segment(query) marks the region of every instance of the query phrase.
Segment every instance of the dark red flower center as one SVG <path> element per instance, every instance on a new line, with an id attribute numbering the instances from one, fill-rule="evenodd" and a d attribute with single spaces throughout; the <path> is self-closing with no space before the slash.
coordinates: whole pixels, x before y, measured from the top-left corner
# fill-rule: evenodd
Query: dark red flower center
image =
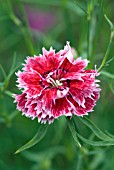
<path id="1" fill-rule="evenodd" d="M 40 84 L 42 87 L 48 89 L 46 88 L 51 88 L 56 87 L 60 90 L 62 90 L 67 87 L 69 87 L 70 81 L 68 80 L 64 81 L 60 79 L 64 76 L 62 75 L 65 75 L 68 71 L 64 69 L 58 69 L 56 70 L 52 70 L 48 72 L 45 72 L 43 75 L 41 81 L 40 79 Z"/>

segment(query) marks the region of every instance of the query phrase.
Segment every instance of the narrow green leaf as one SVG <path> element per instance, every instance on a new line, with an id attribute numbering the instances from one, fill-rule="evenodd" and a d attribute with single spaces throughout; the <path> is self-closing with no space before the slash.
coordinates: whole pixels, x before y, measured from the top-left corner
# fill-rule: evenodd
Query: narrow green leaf
<path id="1" fill-rule="evenodd" d="M 113 30 L 114 29 L 114 25 L 113 24 L 107 16 L 106 13 L 104 16 L 108 23 L 109 23 L 111 30 Z"/>
<path id="2" fill-rule="evenodd" d="M 100 139 L 106 141 L 113 141 L 113 139 L 109 136 L 107 135 L 103 132 L 91 121 L 86 117 L 82 117 L 84 118 L 79 118 L 81 121 L 83 123 L 92 130 L 93 133 Z"/>
<path id="3" fill-rule="evenodd" d="M 6 78 L 6 74 L 4 69 L 3 68 L 1 64 L 0 63 L 0 68 L 2 73 L 4 77 L 5 78 Z"/>
<path id="4" fill-rule="evenodd" d="M 114 56 L 105 63 L 108 64 L 112 61 L 114 60 Z"/>
<path id="5" fill-rule="evenodd" d="M 114 74 L 108 73 L 110 72 L 102 71 L 101 70 L 101 74 L 109 78 L 114 79 Z"/>
<path id="6" fill-rule="evenodd" d="M 113 138 L 114 141 L 114 135 L 113 135 L 107 131 L 105 131 L 106 134 L 112 138 Z"/>
<path id="7" fill-rule="evenodd" d="M 25 150 L 35 145 L 36 144 L 45 136 L 47 129 L 48 126 L 46 125 L 42 125 L 39 129 L 35 136 L 28 142 L 16 151 L 15 154 L 16 154 Z"/>
<path id="8" fill-rule="evenodd" d="M 71 119 L 67 118 L 67 122 L 72 135 L 75 141 L 77 146 L 80 147 L 81 147 L 81 145 L 77 137 L 77 134 L 75 126 L 73 121 L 71 117 Z"/>
<path id="9" fill-rule="evenodd" d="M 103 146 L 109 146 L 114 145 L 114 141 L 92 141 L 85 138 L 78 133 L 77 132 L 77 136 L 84 142 L 90 145 L 95 146 L 100 146 L 98 147 Z"/>
<path id="10" fill-rule="evenodd" d="M 5 94 L 12 98 L 13 98 L 13 94 L 12 96 L 13 93 L 7 90 L 3 92 L 5 93 Z"/>
<path id="11" fill-rule="evenodd" d="M 15 66 L 16 62 L 16 54 L 14 54 L 13 62 L 11 68 L 7 77 L 7 80 L 9 80 L 14 72 L 15 72 L 18 67 L 19 66 Z"/>
<path id="12" fill-rule="evenodd" d="M 109 55 L 110 51 L 112 47 L 114 35 L 114 26 L 111 21 L 110 21 L 106 15 L 105 16 L 105 17 L 108 22 L 110 26 L 111 31 L 110 35 L 110 39 L 108 45 L 105 55 L 99 68 L 98 67 L 98 72 L 102 71 L 101 70 L 105 65 L 107 61 L 107 59 Z"/>

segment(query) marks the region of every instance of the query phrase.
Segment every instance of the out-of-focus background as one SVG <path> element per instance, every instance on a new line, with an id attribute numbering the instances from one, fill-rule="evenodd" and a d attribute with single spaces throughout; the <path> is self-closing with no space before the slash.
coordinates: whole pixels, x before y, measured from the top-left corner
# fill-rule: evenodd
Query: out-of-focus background
<path id="1" fill-rule="evenodd" d="M 19 154 L 15 155 L 14 152 L 21 146 L 33 137 L 40 125 L 36 119 L 32 121 L 31 119 L 22 116 L 20 112 L 16 110 L 16 106 L 13 102 L 13 98 L 11 98 L 11 93 L 20 93 L 16 86 L 16 77 L 14 73 L 16 70 L 21 68 L 26 56 L 38 55 L 41 51 L 42 47 L 49 49 L 52 45 L 58 52 L 66 43 L 66 41 L 70 41 L 70 45 L 75 49 L 75 57 L 80 56 L 83 58 L 88 58 L 91 62 L 89 67 L 94 69 L 95 63 L 99 67 L 105 54 L 110 38 L 110 27 L 104 16 L 105 13 L 114 24 L 114 0 L 34 0 L 1 0 L 0 3 L 0 79 L 0 170 L 64 170 L 62 169 L 71 170 L 113 170 L 114 166 L 114 147 L 91 147 L 83 143 L 85 150 L 83 153 L 76 147 L 64 117 L 62 117 L 57 120 L 50 126 L 46 135 L 42 141 L 32 148 Z M 100 99 L 97 103 L 94 112 L 90 113 L 90 117 L 102 130 L 111 132 L 114 135 L 114 60 L 111 60 L 107 66 L 103 68 L 103 70 L 99 78 L 101 81 L 100 85 L 102 90 Z M 81 133 L 88 137 L 91 135 L 90 131 L 83 125 L 79 121 L 76 117 L 77 124 Z M 108 61 L 114 57 L 114 41 L 109 53 Z M 89 53 L 88 50 L 88 37 L 89 39 Z"/>

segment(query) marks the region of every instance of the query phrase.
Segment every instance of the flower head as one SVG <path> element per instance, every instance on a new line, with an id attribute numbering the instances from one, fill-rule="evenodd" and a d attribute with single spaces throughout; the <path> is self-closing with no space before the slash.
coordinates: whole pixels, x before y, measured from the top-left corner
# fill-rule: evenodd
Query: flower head
<path id="1" fill-rule="evenodd" d="M 22 94 L 15 94 L 15 100 L 17 103 L 17 109 L 23 112 L 23 116 L 24 115 L 33 119 L 37 117 L 39 122 L 44 123 L 48 122 L 51 123 L 56 119 L 62 115 L 67 116 L 71 116 L 75 115 L 80 116 L 86 115 L 93 110 L 95 104 L 99 97 L 100 90 L 98 86 L 97 81 L 95 78 L 98 74 L 96 70 L 83 70 L 88 65 L 88 61 L 85 59 L 78 58 L 74 60 L 69 43 L 67 41 L 67 45 L 64 48 L 64 50 L 61 50 L 57 53 L 53 50 L 52 46 L 48 52 L 45 48 L 42 49 L 43 53 L 42 55 L 27 58 L 21 73 L 19 70 L 16 74 L 18 78 L 17 83 L 18 81 L 18 88 L 22 90 Z"/>

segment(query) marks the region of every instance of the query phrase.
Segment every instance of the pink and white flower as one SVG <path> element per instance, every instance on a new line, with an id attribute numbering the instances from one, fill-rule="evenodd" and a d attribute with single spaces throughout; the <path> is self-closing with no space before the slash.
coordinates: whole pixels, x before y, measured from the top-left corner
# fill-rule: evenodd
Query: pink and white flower
<path id="1" fill-rule="evenodd" d="M 56 119 L 61 116 L 71 116 L 75 115 L 80 116 L 86 115 L 93 110 L 93 108 L 100 95 L 100 89 L 97 83 L 99 81 L 94 78 L 99 75 L 96 70 L 83 70 L 88 65 L 88 61 L 86 59 L 78 58 L 75 61 L 71 51 L 71 47 L 67 41 L 67 45 L 63 48 L 65 49 L 60 51 L 56 53 L 52 46 L 48 52 L 45 48 L 42 49 L 43 53 L 38 56 L 31 57 L 27 57 L 26 62 L 23 67 L 21 72 L 19 70 L 16 74 L 18 78 L 17 80 L 18 84 L 18 88 L 22 90 L 22 94 L 15 94 L 15 102 L 17 102 L 17 109 L 23 112 L 23 116 L 24 115 L 33 119 L 37 117 L 39 122 L 44 123 L 48 122 L 51 123 Z"/>

